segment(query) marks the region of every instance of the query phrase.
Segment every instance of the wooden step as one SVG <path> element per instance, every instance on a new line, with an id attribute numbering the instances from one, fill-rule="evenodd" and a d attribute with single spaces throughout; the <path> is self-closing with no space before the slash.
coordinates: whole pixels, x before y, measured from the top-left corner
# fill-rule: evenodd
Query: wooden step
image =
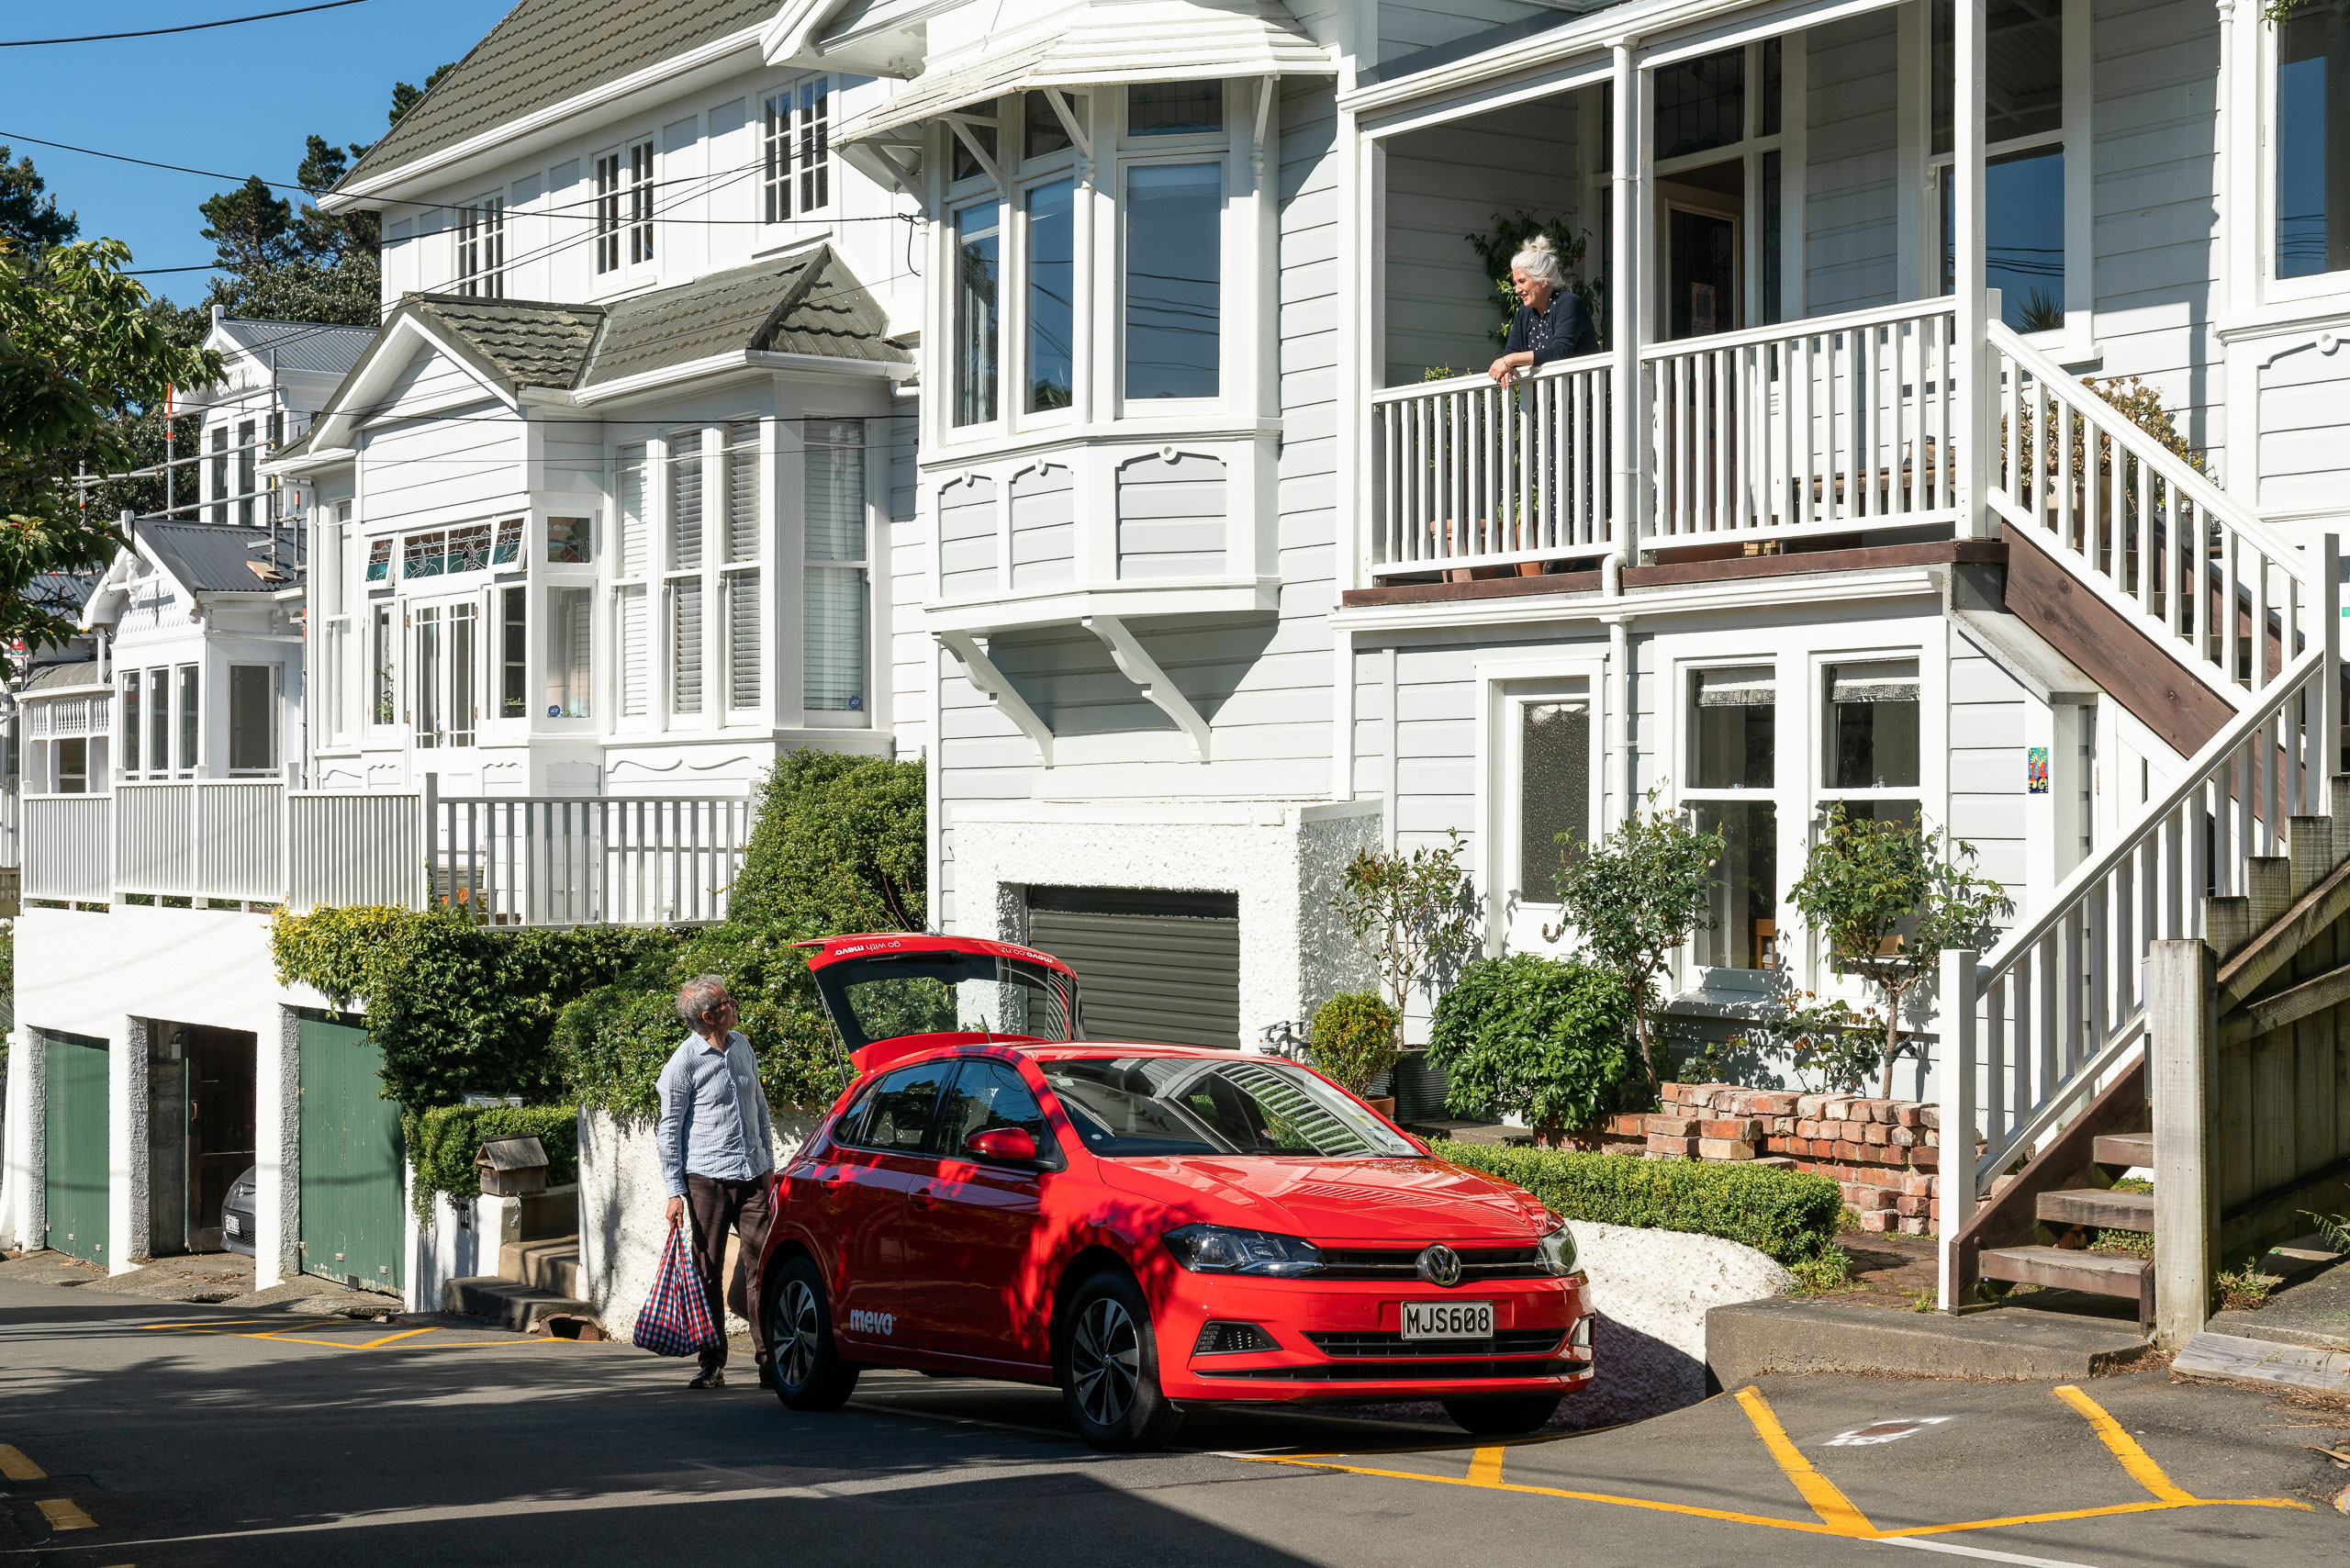
<path id="1" fill-rule="evenodd" d="M 2153 1134 L 2102 1135 L 2094 1140 L 2093 1158 L 2097 1163 L 2129 1168 L 2153 1169 L 2154 1155 Z"/>
<path id="2" fill-rule="evenodd" d="M 2065 1289 L 2139 1301 L 2141 1322 L 2152 1321 L 2153 1261 L 2123 1254 L 2102 1253 L 2040 1246 L 2027 1246 L 1986 1249 L 1980 1256 L 1980 1271 L 1986 1278 Z"/>
<path id="3" fill-rule="evenodd" d="M 2154 1201 L 2153 1193 L 2090 1188 L 2041 1193 L 2036 1199 L 2036 1217 L 2051 1224 L 2089 1226 L 2104 1228 L 2148 1232 L 2154 1230 Z"/>

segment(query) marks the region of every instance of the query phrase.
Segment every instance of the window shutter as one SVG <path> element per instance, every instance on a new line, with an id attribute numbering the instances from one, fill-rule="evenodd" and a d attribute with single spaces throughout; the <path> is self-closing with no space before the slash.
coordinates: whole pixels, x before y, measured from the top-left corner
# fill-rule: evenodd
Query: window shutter
<path id="1" fill-rule="evenodd" d="M 733 425 L 728 429 L 725 539 L 726 559 L 731 562 L 756 560 L 760 554 L 758 425 L 754 421 Z"/>
<path id="2" fill-rule="evenodd" d="M 670 583 L 673 678 L 672 711 L 677 714 L 699 714 L 702 710 L 703 643 L 702 583 L 699 577 L 678 578 Z"/>
<path id="3" fill-rule="evenodd" d="M 761 675 L 759 572 L 746 569 L 727 575 L 725 610 L 729 708 L 740 709 L 755 708 L 761 701 Z"/>
<path id="4" fill-rule="evenodd" d="M 645 571 L 649 551 L 644 511 L 644 447 L 641 444 L 620 449 L 617 479 L 621 540 L 620 573 L 625 577 L 640 576 Z"/>
<path id="5" fill-rule="evenodd" d="M 618 597 L 621 678 L 621 714 L 625 717 L 642 717 L 647 711 L 648 625 L 645 587 L 639 585 L 620 588 Z"/>
<path id="6" fill-rule="evenodd" d="M 670 567 L 679 570 L 699 569 L 703 557 L 701 437 L 698 431 L 679 438 L 672 444 L 669 466 L 669 521 L 671 552 Z"/>

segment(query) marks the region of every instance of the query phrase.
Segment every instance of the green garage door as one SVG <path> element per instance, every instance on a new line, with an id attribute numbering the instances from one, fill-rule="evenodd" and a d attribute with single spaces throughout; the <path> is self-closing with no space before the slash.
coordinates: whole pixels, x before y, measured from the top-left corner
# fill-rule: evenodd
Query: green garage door
<path id="1" fill-rule="evenodd" d="M 382 1054 L 363 1029 L 306 1018 L 299 1022 L 299 1232 L 303 1271 L 352 1284 L 404 1291 L 403 1148 L 397 1105 L 380 1097 Z"/>
<path id="2" fill-rule="evenodd" d="M 1035 886 L 1029 889 L 1030 945 L 1058 957 L 1078 975 L 1084 1032 L 1090 1039 L 1143 1041 L 1237 1048 L 1240 1045 L 1238 989 L 1239 926 L 1235 893 Z"/>
<path id="3" fill-rule="evenodd" d="M 108 1092 L 109 1054 L 106 1041 L 41 1030 L 45 1055 L 45 1177 L 47 1243 L 53 1249 L 88 1260 L 107 1263 L 109 1188 Z"/>

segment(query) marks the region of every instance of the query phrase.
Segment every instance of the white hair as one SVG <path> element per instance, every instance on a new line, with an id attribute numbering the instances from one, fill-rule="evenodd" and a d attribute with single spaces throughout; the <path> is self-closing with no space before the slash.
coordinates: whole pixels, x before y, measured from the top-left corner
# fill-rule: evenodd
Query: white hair
<path id="1" fill-rule="evenodd" d="M 700 1032 L 708 1014 L 715 1010 L 726 989 L 723 978 L 714 974 L 705 974 L 688 980 L 679 992 L 676 1005 L 677 1014 L 689 1029 Z"/>
<path id="2" fill-rule="evenodd" d="M 1559 256 L 1547 236 L 1536 235 L 1526 247 L 1512 256 L 1510 265 L 1514 271 L 1522 270 L 1534 279 L 1546 284 L 1554 291 L 1564 291 L 1568 285 L 1567 274 Z"/>

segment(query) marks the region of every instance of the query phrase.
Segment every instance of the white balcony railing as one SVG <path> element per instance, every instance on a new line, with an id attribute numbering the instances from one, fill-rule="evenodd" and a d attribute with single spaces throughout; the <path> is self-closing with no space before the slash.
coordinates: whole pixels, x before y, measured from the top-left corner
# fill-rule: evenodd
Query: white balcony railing
<path id="1" fill-rule="evenodd" d="M 422 793 L 343 793 L 293 790 L 272 779 L 119 783 L 112 795 L 27 796 L 24 897 L 51 902 L 113 904 L 132 898 L 283 906 L 298 913 L 323 906 L 444 907 L 486 922 L 514 924 L 677 924 L 723 919 L 748 837 L 752 806 L 748 798 L 441 798 L 430 783 Z"/>

